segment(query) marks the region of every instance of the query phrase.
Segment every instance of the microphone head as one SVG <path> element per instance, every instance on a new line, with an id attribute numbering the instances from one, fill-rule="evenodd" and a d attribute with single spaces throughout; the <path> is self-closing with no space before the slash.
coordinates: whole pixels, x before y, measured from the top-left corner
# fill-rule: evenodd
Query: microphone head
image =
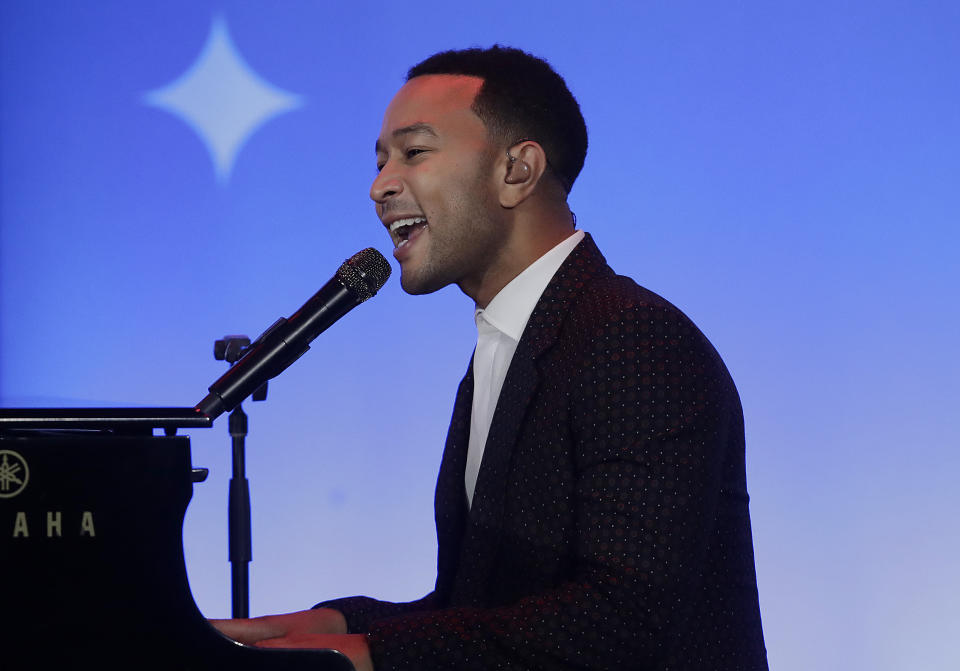
<path id="1" fill-rule="evenodd" d="M 336 276 L 345 287 L 357 296 L 360 302 L 365 301 L 374 296 L 385 283 L 391 274 L 391 268 L 389 263 L 380 252 L 373 248 L 367 248 L 357 253 L 343 263 L 337 271 Z"/>

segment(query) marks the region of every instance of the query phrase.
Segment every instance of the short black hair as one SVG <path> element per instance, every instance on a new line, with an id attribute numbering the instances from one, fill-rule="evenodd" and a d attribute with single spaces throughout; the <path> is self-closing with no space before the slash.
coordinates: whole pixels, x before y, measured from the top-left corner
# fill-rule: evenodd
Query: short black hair
<path id="1" fill-rule="evenodd" d="M 549 165 L 568 193 L 582 168 L 587 152 L 587 129 L 578 103 L 559 74 L 544 60 L 515 48 L 496 45 L 488 49 L 476 48 L 445 51 L 432 55 L 409 70 L 406 80 L 425 75 L 442 74 L 474 76 L 484 80 L 471 107 L 494 137 L 509 146 L 522 140 L 534 140 L 543 147 Z"/>

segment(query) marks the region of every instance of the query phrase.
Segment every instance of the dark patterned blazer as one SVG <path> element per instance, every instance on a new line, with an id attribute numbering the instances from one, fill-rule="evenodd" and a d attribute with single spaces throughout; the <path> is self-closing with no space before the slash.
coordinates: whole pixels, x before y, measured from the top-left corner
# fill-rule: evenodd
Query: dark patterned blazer
<path id="1" fill-rule="evenodd" d="M 471 510 L 466 505 L 464 472 L 470 425 L 473 381 L 470 369 L 459 386 L 436 489 L 435 506 L 439 567 L 434 591 L 419 601 L 397 604 L 357 596 L 323 603 L 344 613 L 350 632 L 367 632 L 376 670 L 537 669 L 766 670 L 745 481 L 743 419 L 738 394 L 720 357 L 694 324 L 673 305 L 611 270 L 588 234 L 558 270 L 533 311 L 507 373 L 487 441 Z"/>

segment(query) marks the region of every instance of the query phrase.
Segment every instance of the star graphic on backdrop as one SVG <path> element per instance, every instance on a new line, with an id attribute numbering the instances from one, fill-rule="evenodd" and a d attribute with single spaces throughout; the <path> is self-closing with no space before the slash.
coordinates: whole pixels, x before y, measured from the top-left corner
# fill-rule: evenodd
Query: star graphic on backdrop
<path id="1" fill-rule="evenodd" d="M 218 180 L 222 183 L 227 183 L 238 154 L 244 144 L 257 129 L 273 117 L 296 108 L 302 104 L 300 97 L 275 87 L 257 75 L 246 63 L 232 42 L 225 21 L 221 18 L 215 18 L 207 42 L 195 63 L 181 76 L 166 86 L 144 94 L 144 103 L 164 109 L 179 117 L 194 129 L 205 144 L 212 158 Z"/>

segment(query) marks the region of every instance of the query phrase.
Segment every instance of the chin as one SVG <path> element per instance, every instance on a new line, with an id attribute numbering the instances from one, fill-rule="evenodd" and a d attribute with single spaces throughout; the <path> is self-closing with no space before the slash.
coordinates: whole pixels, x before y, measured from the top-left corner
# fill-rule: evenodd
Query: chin
<path id="1" fill-rule="evenodd" d="M 424 277 L 413 276 L 411 273 L 401 271 L 401 286 L 404 291 L 411 295 L 420 295 L 429 294 L 435 292 L 451 283 L 450 281 L 443 281 L 438 278 Z"/>

